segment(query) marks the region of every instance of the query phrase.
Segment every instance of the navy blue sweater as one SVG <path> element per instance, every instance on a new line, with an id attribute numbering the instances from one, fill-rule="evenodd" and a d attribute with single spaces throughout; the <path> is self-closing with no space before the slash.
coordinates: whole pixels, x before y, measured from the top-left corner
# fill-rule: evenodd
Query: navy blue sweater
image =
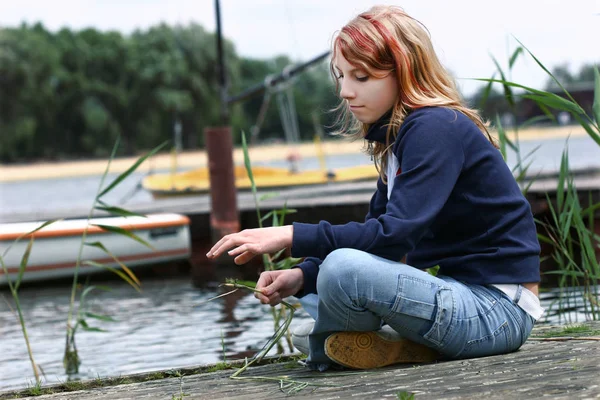
<path id="1" fill-rule="evenodd" d="M 406 255 L 406 264 L 422 269 L 440 265 L 439 274 L 452 277 L 460 281 L 477 284 L 539 282 L 539 244 L 530 207 L 500 153 L 470 119 L 462 113 L 439 107 L 427 107 L 413 111 L 407 116 L 400 128 L 392 150 L 399 163 L 400 170 L 394 181 L 389 201 L 387 185 L 379 179 L 364 223 L 352 222 L 342 225 L 333 225 L 325 221 L 315 224 L 293 223 L 292 257 L 307 257 L 298 267 L 304 272 L 304 287 L 298 296 L 316 292 L 316 281 L 321 260 L 336 249 L 345 248 L 357 249 L 398 262 Z M 366 140 L 385 142 L 388 119 L 384 118 L 370 126 Z"/>

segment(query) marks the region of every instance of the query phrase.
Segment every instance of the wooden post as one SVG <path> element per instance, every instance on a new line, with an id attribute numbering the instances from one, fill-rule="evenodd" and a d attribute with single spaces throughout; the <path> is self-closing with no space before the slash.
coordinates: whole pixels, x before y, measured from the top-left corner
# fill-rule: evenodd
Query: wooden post
<path id="1" fill-rule="evenodd" d="M 235 184 L 233 157 L 233 142 L 230 126 L 212 127 L 204 129 L 205 140 L 207 153 L 210 184 L 211 208 L 210 220 L 211 236 L 213 244 L 226 234 L 240 231 L 239 213 L 237 205 L 237 196 Z M 216 261 L 219 263 L 233 264 L 233 259 L 225 254 Z"/>

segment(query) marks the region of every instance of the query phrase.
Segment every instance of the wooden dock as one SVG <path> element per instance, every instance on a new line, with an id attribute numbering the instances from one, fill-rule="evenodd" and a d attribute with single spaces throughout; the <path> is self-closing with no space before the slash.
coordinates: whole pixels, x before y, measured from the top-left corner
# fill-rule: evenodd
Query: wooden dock
<path id="1" fill-rule="evenodd" d="M 127 399 L 283 399 L 293 394 L 308 399 L 407 399 L 413 394 L 415 399 L 536 399 L 544 397 L 555 399 L 600 398 L 600 321 L 586 323 L 588 332 L 562 334 L 563 327 L 536 327 L 532 336 L 520 350 L 511 354 L 472 359 L 449 361 L 420 365 L 398 365 L 370 371 L 343 371 L 327 373 L 309 372 L 296 361 L 279 362 L 250 368 L 240 375 L 244 380 L 231 380 L 232 370 L 188 374 L 192 370 L 162 371 L 172 377 L 156 380 L 157 373 L 118 378 L 138 382 L 31 397 L 21 397 L 14 393 L 0 394 L 0 398 L 27 398 L 59 400 L 64 399 L 78 400 L 91 398 L 104 400 Z M 299 382 L 294 386 L 286 386 L 290 379 Z M 309 384 L 298 392 L 302 384 Z"/>
<path id="2" fill-rule="evenodd" d="M 375 181 L 362 181 L 364 182 L 333 183 L 308 186 L 284 188 L 279 190 L 259 190 L 259 196 L 268 193 L 275 193 L 279 195 L 261 202 L 261 209 L 268 210 L 282 208 L 285 204 L 289 208 L 298 209 L 304 219 L 291 216 L 291 220 L 299 220 L 305 222 L 334 217 L 332 222 L 337 223 L 363 219 L 376 186 Z M 171 212 L 185 214 L 192 218 L 208 220 L 211 207 L 209 194 L 201 195 L 179 196 L 154 200 L 150 202 L 122 206 L 132 211 L 143 213 Z M 51 212 L 0 214 L 0 223 L 35 221 L 44 221 L 60 218 L 86 218 L 90 210 L 82 208 Z M 535 212 L 545 200 L 545 195 L 555 193 L 557 182 L 557 173 L 548 173 L 535 179 L 529 190 L 529 199 Z M 591 193 L 595 201 L 600 201 L 600 170 L 595 168 L 575 173 L 575 182 L 580 192 L 587 200 L 587 193 Z M 256 218 L 254 199 L 251 192 L 238 192 L 237 202 L 243 228 Z M 336 222 L 336 214 L 341 214 L 343 221 Z M 332 217 L 332 209 L 339 209 L 342 213 L 334 212 Z M 354 209 L 358 212 L 347 212 Z M 99 211 L 96 216 L 102 216 Z M 208 223 L 204 228 L 208 229 Z"/>

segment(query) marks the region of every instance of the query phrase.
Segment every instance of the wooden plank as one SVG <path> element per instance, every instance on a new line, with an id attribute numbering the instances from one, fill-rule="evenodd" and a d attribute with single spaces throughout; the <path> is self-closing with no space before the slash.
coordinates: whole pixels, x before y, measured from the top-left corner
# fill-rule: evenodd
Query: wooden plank
<path id="1" fill-rule="evenodd" d="M 416 399 L 446 399 L 469 398 L 504 399 L 508 398 L 525 399 L 536 399 L 542 397 L 557 399 L 590 398 L 600 397 L 600 342 L 591 340 L 541 341 L 530 340 L 518 351 L 510 354 L 472 359 L 448 361 L 416 366 L 400 365 L 369 371 L 346 371 L 327 373 L 310 372 L 296 363 L 273 364 L 249 368 L 241 377 L 279 377 L 285 375 L 288 379 L 330 386 L 304 388 L 299 394 L 304 399 L 396 399 L 399 392 L 414 393 Z M 80 391 L 39 396 L 34 399 L 77 399 L 93 398 L 102 400 L 156 398 L 207 399 L 285 399 L 289 396 L 276 381 L 230 380 L 231 370 L 216 372 Z M 544 334 L 550 328 L 544 327 L 534 329 L 534 334 Z M 600 321 L 586 323 L 593 329 L 600 330 Z"/>

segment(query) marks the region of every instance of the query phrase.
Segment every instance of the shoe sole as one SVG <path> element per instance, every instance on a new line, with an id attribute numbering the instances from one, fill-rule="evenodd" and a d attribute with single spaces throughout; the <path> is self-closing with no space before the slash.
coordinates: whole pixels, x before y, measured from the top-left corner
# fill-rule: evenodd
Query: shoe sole
<path id="1" fill-rule="evenodd" d="M 325 342 L 325 353 L 332 360 L 348 368 L 361 369 L 371 369 L 399 363 L 423 363 L 435 361 L 440 358 L 440 354 L 431 348 L 405 339 L 390 341 L 381 337 L 374 332 L 340 332 L 330 335 Z"/>

